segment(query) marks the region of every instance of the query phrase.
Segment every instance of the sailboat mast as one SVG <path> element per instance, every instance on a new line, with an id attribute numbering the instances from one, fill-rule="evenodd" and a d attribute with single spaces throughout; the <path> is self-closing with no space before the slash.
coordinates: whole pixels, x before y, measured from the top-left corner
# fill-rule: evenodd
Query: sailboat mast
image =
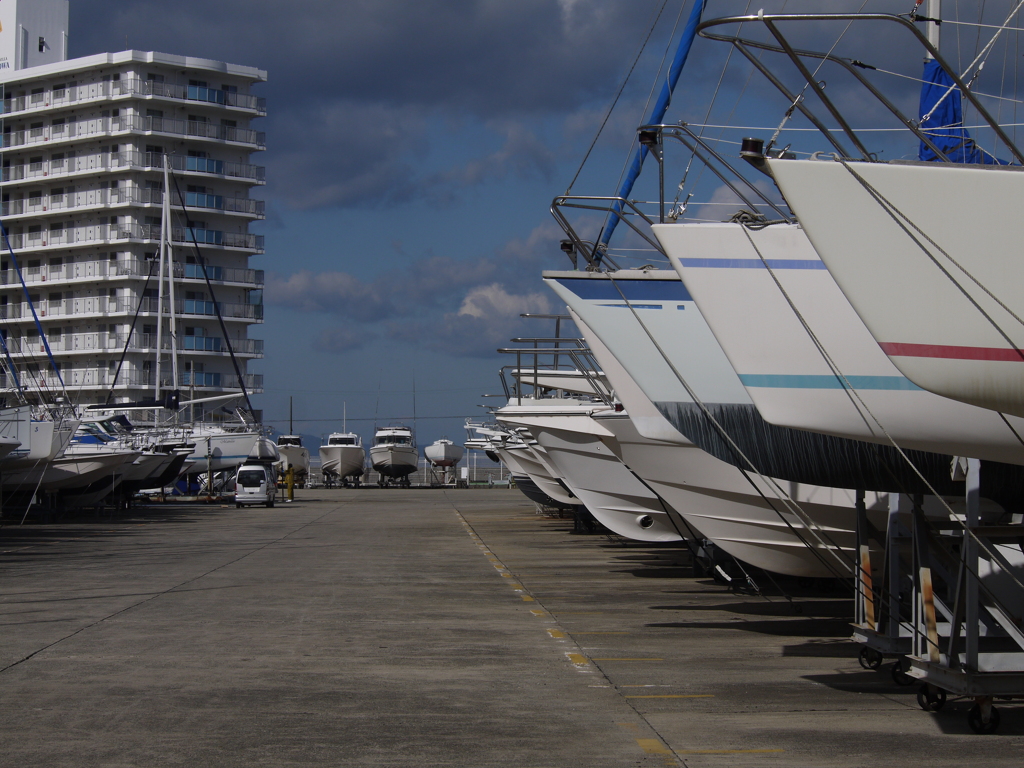
<path id="1" fill-rule="evenodd" d="M 166 230 L 167 224 L 165 212 L 167 207 L 168 193 L 166 185 L 166 167 L 169 161 L 168 155 L 164 154 L 162 160 L 165 170 L 165 181 L 163 193 L 161 226 L 159 252 L 158 283 L 158 295 L 156 341 L 155 381 L 154 386 L 154 399 L 159 400 L 161 387 L 161 369 L 164 305 L 164 278 L 166 259 Z"/>
<path id="2" fill-rule="evenodd" d="M 169 175 L 169 162 L 164 162 L 164 191 L 162 213 L 164 223 L 163 228 L 167 260 L 169 295 L 169 327 L 171 346 L 172 381 L 171 390 L 175 390 L 179 385 L 179 366 L 177 344 L 176 311 L 175 285 L 173 263 L 173 250 L 171 232 L 170 198 Z"/>
<path id="3" fill-rule="evenodd" d="M 927 27 L 927 40 L 937 51 L 940 47 L 940 35 L 941 25 L 936 21 L 929 21 Z M 941 19 L 941 0 L 928 0 L 927 11 L 928 18 L 934 20 Z M 926 52 L 926 60 L 931 59 L 931 54 Z"/>

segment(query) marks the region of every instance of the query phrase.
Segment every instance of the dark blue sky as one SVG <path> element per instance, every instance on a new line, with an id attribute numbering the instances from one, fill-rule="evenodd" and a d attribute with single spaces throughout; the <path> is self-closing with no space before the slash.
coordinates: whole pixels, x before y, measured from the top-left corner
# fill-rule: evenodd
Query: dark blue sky
<path id="1" fill-rule="evenodd" d="M 322 435 L 339 427 L 344 402 L 351 427 L 369 437 L 374 421 L 412 417 L 415 403 L 421 445 L 444 434 L 461 439 L 463 418 L 482 415 L 480 394 L 499 392 L 497 369 L 510 361 L 493 352 L 513 336 L 551 334 L 548 323 L 520 320 L 518 314 L 559 309 L 539 280 L 540 270 L 569 268 L 558 246 L 562 234 L 548 211 L 552 198 L 566 189 L 651 28 L 647 45 L 575 189 L 578 193 L 613 195 L 675 24 L 689 13 L 691 0 L 451 0 L 413 3 L 406 0 L 177 0 L 71 0 L 70 55 L 81 56 L 128 47 L 223 60 L 267 69 L 270 78 L 258 91 L 268 99 L 267 151 L 253 160 L 268 168 L 268 186 L 253 193 L 267 199 L 268 219 L 252 228 L 266 235 L 266 254 L 251 261 L 268 272 L 266 323 L 249 334 L 266 339 L 266 358 L 249 367 L 265 376 L 266 393 L 255 401 L 272 425 L 287 429 L 288 396 L 294 396 L 297 432 Z M 735 62 L 720 76 L 729 46 L 699 39 L 666 119 L 744 125 L 765 138 L 780 121 L 787 104 Z M 830 2 L 709 0 L 707 16 L 768 10 L 877 10 L 904 14 L 913 2 Z M 842 38 L 842 51 L 867 59 L 888 39 L 850 32 Z M 892 45 L 885 52 L 893 67 L 913 67 L 918 53 Z M 864 118 L 875 114 L 836 86 L 834 94 Z M 913 114 L 915 85 L 897 85 Z M 656 197 L 649 172 L 638 196 Z M 721 192 L 705 181 L 706 200 Z M 709 118 L 706 105 L 714 93 L 716 108 Z M 892 146 L 890 152 L 914 151 L 912 145 Z M 721 136 L 738 142 L 740 132 Z"/>

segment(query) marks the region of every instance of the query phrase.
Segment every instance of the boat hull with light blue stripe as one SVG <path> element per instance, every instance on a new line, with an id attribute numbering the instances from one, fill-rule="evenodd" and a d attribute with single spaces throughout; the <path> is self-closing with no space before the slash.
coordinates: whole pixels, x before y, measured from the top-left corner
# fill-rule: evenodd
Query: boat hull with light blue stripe
<path id="1" fill-rule="evenodd" d="M 1024 465 L 1024 447 L 1013 431 L 1024 435 L 1024 420 L 1010 416 L 1011 430 L 997 413 L 929 393 L 907 379 L 882 351 L 839 288 L 799 226 L 782 224 L 754 231 L 732 223 L 654 225 L 655 232 L 761 416 L 772 424 L 888 445 L 887 432 L 903 448 L 966 456 Z"/>
<path id="2" fill-rule="evenodd" d="M 831 576 L 849 571 L 855 539 L 853 528 L 854 492 L 847 490 L 786 481 L 785 490 L 801 503 L 815 526 L 821 526 L 835 547 L 828 551 L 807 534 L 805 522 L 777 502 L 774 507 L 764 499 L 775 497 L 768 481 L 754 476 L 753 484 L 734 465 L 702 450 L 667 419 L 659 407 L 677 400 L 693 403 L 658 347 L 677 357 L 674 362 L 687 361 L 686 380 L 703 396 L 730 400 L 733 407 L 752 408 L 751 402 L 693 303 L 684 299 L 680 312 L 681 281 L 672 271 L 627 271 L 613 273 L 545 272 L 545 282 L 565 301 L 599 364 L 629 416 L 629 423 L 610 419 L 607 427 L 615 432 L 618 457 L 674 509 L 686 523 L 736 558 L 769 571 L 798 576 Z M 887 494 L 868 492 L 868 508 L 880 512 L 887 508 Z M 641 295 L 658 309 L 639 309 L 625 305 Z M 622 293 L 617 307 L 607 299 L 607 285 Z M 602 288 L 591 287 L 600 280 L 608 284 Z"/>

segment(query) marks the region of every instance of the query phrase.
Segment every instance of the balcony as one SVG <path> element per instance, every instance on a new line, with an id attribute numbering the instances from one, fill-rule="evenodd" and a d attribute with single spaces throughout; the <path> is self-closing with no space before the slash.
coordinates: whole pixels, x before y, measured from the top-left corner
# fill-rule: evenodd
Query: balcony
<path id="1" fill-rule="evenodd" d="M 128 297 L 84 297 L 75 299 L 39 300 L 36 305 L 36 313 L 42 319 L 93 316 L 133 316 L 137 311 L 143 315 L 157 315 L 158 298 L 147 298 L 139 299 Z M 219 306 L 222 317 L 228 320 L 240 319 L 259 323 L 263 321 L 264 309 L 262 304 L 227 303 L 180 299 L 175 301 L 175 316 L 186 316 L 215 317 Z M 27 303 L 0 305 L 0 320 L 32 319 L 32 314 Z M 164 316 L 169 315 L 170 300 L 164 298 Z"/>
<path id="2" fill-rule="evenodd" d="M 220 125 L 208 122 L 190 121 L 158 117 L 149 117 L 138 115 L 130 115 L 112 119 L 121 121 L 124 126 L 119 130 L 153 133 L 161 133 L 218 140 L 228 142 L 254 145 L 262 149 L 265 148 L 265 133 L 249 129 Z"/>
<path id="3" fill-rule="evenodd" d="M 203 388 L 207 389 L 240 390 L 238 375 L 225 373 L 197 371 L 180 371 L 178 376 L 177 389 Z M 242 380 L 245 384 L 247 391 L 251 394 L 262 392 L 263 388 L 263 375 L 247 373 L 242 375 Z M 135 378 L 145 387 L 154 387 L 155 373 L 149 370 L 141 372 L 135 372 Z M 167 389 L 172 388 L 173 374 L 161 371 L 161 387 Z"/>
<path id="4" fill-rule="evenodd" d="M 33 250 L 45 248 L 104 244 L 127 240 L 159 241 L 161 233 L 159 225 L 127 224 L 101 224 L 79 227 L 52 228 L 45 232 L 41 230 L 27 233 L 13 233 L 9 235 L 11 248 L 17 250 Z M 258 253 L 264 252 L 264 236 L 245 233 L 234 233 L 206 229 L 174 227 L 172 231 L 172 242 L 191 245 L 194 241 L 201 244 L 227 248 L 236 248 Z"/>
<path id="5" fill-rule="evenodd" d="M 21 97 L 6 97 L 3 102 L 3 113 L 7 114 L 54 106 L 68 106 L 126 96 L 147 96 L 213 104 L 251 111 L 261 116 L 266 115 L 266 99 L 248 94 L 196 86 L 184 86 L 130 78 L 122 80 L 107 81 L 49 90 L 42 93 Z"/>
<path id="6" fill-rule="evenodd" d="M 237 318 L 263 320 L 264 308 L 262 304 L 249 304 L 227 303 L 199 300 L 187 300 L 175 302 L 176 314 L 181 315 L 208 316 L 216 316 L 219 307 L 221 317 L 230 318 Z M 154 311 L 157 303 L 153 302 Z M 147 310 L 143 308 L 143 313 Z"/>
<path id="7" fill-rule="evenodd" d="M 74 368 L 65 365 L 61 372 L 65 385 L 70 388 L 108 388 L 114 385 L 115 371 L 106 367 L 94 368 Z M 179 372 L 178 388 L 187 389 L 195 388 L 229 390 L 240 390 L 238 377 L 234 374 L 207 372 L 187 372 Z M 126 366 L 118 374 L 115 388 L 153 388 L 155 380 L 154 371 L 133 369 Z M 51 370 L 29 371 L 19 370 L 18 375 L 24 387 L 59 390 L 60 384 L 55 373 Z M 263 391 L 263 374 L 243 374 L 242 378 L 249 393 L 258 393 Z M 162 386 L 169 389 L 172 385 L 173 375 L 169 372 L 161 375 Z"/>
<path id="8" fill-rule="evenodd" d="M 48 337 L 49 346 L 53 353 L 86 353 L 131 351 L 138 352 L 155 351 L 157 342 L 156 335 L 133 332 L 129 341 L 127 333 L 79 333 Z M 179 341 L 179 351 L 183 353 L 194 352 L 208 352 L 228 355 L 228 349 L 222 338 L 207 336 L 180 336 Z M 10 353 L 15 357 L 24 355 L 34 357 L 46 352 L 38 336 L 9 337 L 6 342 Z M 260 339 L 232 339 L 232 349 L 237 355 L 260 358 L 264 356 L 264 341 Z M 161 338 L 161 350 L 171 350 L 169 334 Z"/>
<path id="9" fill-rule="evenodd" d="M 42 162 L 13 165 L 4 169 L 4 182 L 36 178 L 57 178 L 81 173 L 98 172 L 124 168 L 163 169 L 163 154 L 127 151 L 117 153 L 98 153 Z M 207 174 L 225 178 L 249 180 L 264 185 L 266 176 L 264 167 L 250 164 L 225 161 L 211 158 L 171 155 L 169 167 L 174 170 Z"/>
<path id="10" fill-rule="evenodd" d="M 250 145 L 259 149 L 265 149 L 265 133 L 249 129 L 221 125 L 214 123 L 135 115 L 126 115 L 114 117 L 103 117 L 89 120 L 71 121 L 61 124 L 4 133 L 4 148 L 27 146 L 128 132 L 143 133 L 158 133 L 197 138 L 211 139 L 225 142 Z"/>
<path id="11" fill-rule="evenodd" d="M 22 267 L 22 275 L 26 284 L 65 282 L 123 277 L 136 277 L 141 278 L 156 274 L 158 262 L 135 260 L 112 261 L 107 259 L 94 261 L 70 262 L 34 267 Z M 253 286 L 263 286 L 265 278 L 264 270 L 238 269 L 207 265 L 206 272 L 211 282 L 239 284 Z M 175 262 L 173 272 L 176 279 L 205 281 L 202 268 L 196 264 L 183 264 Z M 13 270 L 0 271 L 0 286 L 19 284 L 17 272 Z"/>
<path id="12" fill-rule="evenodd" d="M 10 200 L 0 205 L 3 216 L 14 216 L 26 214 L 40 214 L 88 208 L 108 207 L 116 205 L 163 205 L 163 191 L 158 189 L 145 189 L 137 187 L 120 188 L 87 190 Z M 184 201 L 185 207 L 225 213 L 241 213 L 257 219 L 265 219 L 265 201 L 247 198 L 227 197 L 220 195 L 186 192 Z M 182 205 L 181 196 L 175 192 L 172 196 L 172 205 L 177 207 Z"/>

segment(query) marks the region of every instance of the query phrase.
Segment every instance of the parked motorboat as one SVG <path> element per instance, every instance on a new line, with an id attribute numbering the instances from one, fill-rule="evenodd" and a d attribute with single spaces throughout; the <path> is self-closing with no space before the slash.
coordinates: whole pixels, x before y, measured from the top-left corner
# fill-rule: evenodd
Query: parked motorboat
<path id="1" fill-rule="evenodd" d="M 621 462 L 603 441 L 614 436 L 592 417 L 611 408 L 603 403 L 571 398 L 517 397 L 494 413 L 499 423 L 525 428 L 544 449 L 551 463 L 578 501 L 603 525 L 618 534 L 634 540 L 662 542 L 679 541 L 682 537 L 669 518 L 665 504 Z"/>
<path id="2" fill-rule="evenodd" d="M 280 456 L 279 472 L 283 475 L 292 469 L 296 480 L 304 479 L 309 472 L 310 458 L 309 450 L 303 446 L 301 436 L 297 435 L 279 435 L 277 445 Z"/>
<path id="3" fill-rule="evenodd" d="M 281 455 L 278 447 L 271 439 L 264 436 L 258 436 L 245 462 L 246 463 L 260 463 L 275 464 L 281 461 Z"/>
<path id="4" fill-rule="evenodd" d="M 351 482 L 358 488 L 365 470 L 366 453 L 360 436 L 354 433 L 330 433 L 325 444 L 321 445 L 319 451 L 323 476 L 328 485 L 339 482 L 345 485 Z"/>
<path id="5" fill-rule="evenodd" d="M 394 484 L 409 486 L 411 482 L 409 475 L 416 471 L 418 464 L 418 454 L 412 430 L 404 426 L 389 426 L 377 430 L 370 451 L 372 467 L 380 476 L 378 483 L 382 486 Z"/>

